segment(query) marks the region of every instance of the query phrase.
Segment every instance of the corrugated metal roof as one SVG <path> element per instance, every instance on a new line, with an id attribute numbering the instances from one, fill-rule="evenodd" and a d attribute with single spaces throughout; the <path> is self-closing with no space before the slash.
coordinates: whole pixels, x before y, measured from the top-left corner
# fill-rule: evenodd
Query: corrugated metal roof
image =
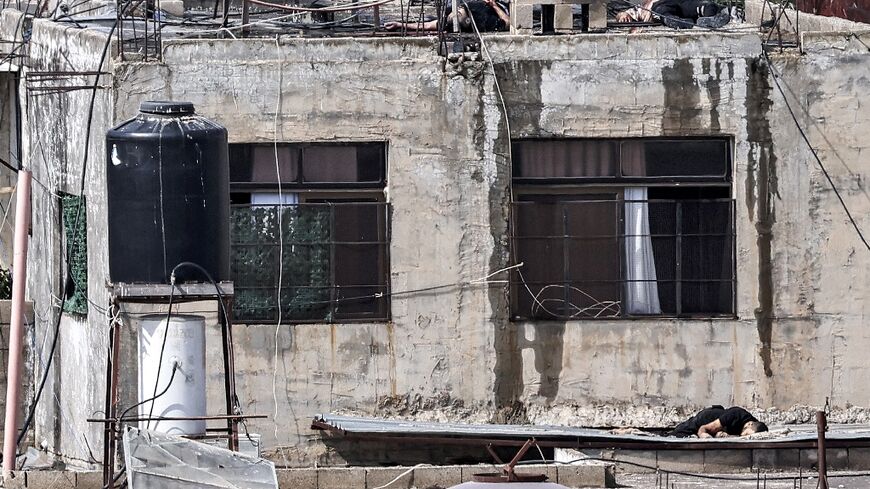
<path id="1" fill-rule="evenodd" d="M 710 439 L 678 438 L 650 435 L 613 434 L 605 430 L 562 426 L 516 425 L 443 423 L 369 418 L 322 414 L 315 417 L 315 426 L 319 422 L 345 434 L 394 436 L 398 437 L 488 439 L 527 439 L 573 441 L 610 441 L 620 443 L 633 442 L 646 444 L 693 443 L 705 444 L 722 443 L 776 443 L 813 441 L 816 437 L 816 425 L 771 426 L 771 432 L 744 438 L 716 438 Z M 870 440 L 870 425 L 830 425 L 826 440 Z"/>

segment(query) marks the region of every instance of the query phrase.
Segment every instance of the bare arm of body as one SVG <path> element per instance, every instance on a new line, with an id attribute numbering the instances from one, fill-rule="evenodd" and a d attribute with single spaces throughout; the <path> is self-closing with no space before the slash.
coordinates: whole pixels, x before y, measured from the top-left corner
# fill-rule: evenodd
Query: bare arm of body
<path id="1" fill-rule="evenodd" d="M 494 10 L 499 17 L 504 23 L 507 27 L 510 25 L 510 17 L 495 0 L 484 0 L 487 5 Z"/>
<path id="2" fill-rule="evenodd" d="M 710 438 L 715 436 L 719 437 L 718 433 L 724 432 L 721 422 L 717 419 L 700 427 L 696 435 L 700 438 Z"/>
<path id="3" fill-rule="evenodd" d="M 437 19 L 425 22 L 408 22 L 404 23 L 400 22 L 388 22 L 384 24 L 384 28 L 389 31 L 401 30 L 403 27 L 407 30 L 426 31 L 437 31 Z M 448 17 L 448 21 L 452 20 L 452 13 Z"/>

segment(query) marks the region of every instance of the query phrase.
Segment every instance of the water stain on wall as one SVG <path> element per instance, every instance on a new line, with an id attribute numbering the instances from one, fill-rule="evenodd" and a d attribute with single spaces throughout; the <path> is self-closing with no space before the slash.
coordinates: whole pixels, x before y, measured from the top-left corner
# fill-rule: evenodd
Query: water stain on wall
<path id="1" fill-rule="evenodd" d="M 684 136 L 692 132 L 696 132 L 702 127 L 700 117 L 702 111 L 700 107 L 700 88 L 696 85 L 693 65 L 689 59 L 676 59 L 671 66 L 663 67 L 661 73 L 665 91 L 664 100 L 664 106 L 665 110 L 662 116 L 662 130 L 664 135 Z"/>
<path id="2" fill-rule="evenodd" d="M 773 227 L 776 220 L 774 202 L 774 197 L 778 197 L 776 170 L 776 157 L 773 146 L 769 119 L 772 103 L 770 97 L 771 88 L 768 67 L 759 59 L 747 60 L 746 130 L 750 148 L 748 159 L 750 166 L 746 182 L 747 206 L 750 216 L 754 216 L 757 235 L 758 261 L 758 305 L 754 311 L 761 345 L 759 353 L 763 363 L 765 376 L 772 377 L 772 334 L 774 313 L 772 249 Z"/>

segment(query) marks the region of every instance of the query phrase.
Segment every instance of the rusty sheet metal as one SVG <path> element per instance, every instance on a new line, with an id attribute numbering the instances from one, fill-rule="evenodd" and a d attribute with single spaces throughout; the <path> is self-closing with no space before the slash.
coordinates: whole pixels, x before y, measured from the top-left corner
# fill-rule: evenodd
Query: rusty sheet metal
<path id="1" fill-rule="evenodd" d="M 439 444 L 487 444 L 513 446 L 521 446 L 526 440 L 533 438 L 542 446 L 572 448 L 690 449 L 707 449 L 804 448 L 814 448 L 816 439 L 815 425 L 790 425 L 788 434 L 783 427 L 773 427 L 773 436 L 780 432 L 782 436 L 751 438 L 719 438 L 705 439 L 613 434 L 605 430 L 558 426 L 439 423 L 327 415 L 317 415 L 312 422 L 312 428 L 347 438 L 374 440 L 412 441 Z M 870 446 L 870 425 L 831 425 L 826 437 L 829 447 L 856 446 Z"/>
<path id="2" fill-rule="evenodd" d="M 798 9 L 807 13 L 832 17 L 837 17 L 858 22 L 870 23 L 870 0 L 797 0 Z"/>

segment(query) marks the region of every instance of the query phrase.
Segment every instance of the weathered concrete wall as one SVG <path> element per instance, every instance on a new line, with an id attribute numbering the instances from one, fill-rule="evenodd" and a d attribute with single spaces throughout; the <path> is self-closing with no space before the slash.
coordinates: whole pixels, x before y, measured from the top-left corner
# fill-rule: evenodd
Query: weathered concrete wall
<path id="1" fill-rule="evenodd" d="M 829 397 L 836 411 L 870 404 L 870 394 L 860 387 L 867 370 L 859 362 L 870 341 L 862 326 L 867 315 L 870 254 L 862 250 L 802 143 L 763 62 L 757 34 L 667 33 L 531 38 L 488 36 L 496 76 L 485 58 L 446 61 L 436 55 L 434 40 L 319 39 L 166 41 L 163 63 L 118 63 L 114 68 L 114 94 L 100 93 L 94 135 L 135 114 L 140 100 L 161 98 L 193 101 L 199 113 L 227 125 L 232 142 L 388 141 L 388 199 L 392 205 L 391 288 L 398 291 L 469 281 L 508 265 L 507 232 L 510 174 L 507 138 L 542 136 L 601 137 L 724 135 L 733 136 L 733 196 L 737 202 L 737 319 L 511 323 L 504 284 L 457 287 L 433 293 L 393 297 L 391 322 L 370 324 L 240 325 L 235 328 L 237 378 L 243 410 L 274 417 L 249 423 L 249 430 L 263 434 L 266 453 L 287 465 L 337 461 L 309 428 L 311 416 L 322 411 L 340 411 L 436 419 L 587 424 L 668 424 L 695 407 L 716 403 L 783 410 L 797 404 L 822 405 Z M 864 230 L 870 228 L 864 183 L 870 170 L 861 158 L 868 123 L 856 95 L 867 91 L 867 53 L 826 49 L 822 41 L 804 58 L 775 58 L 821 132 L 811 135 Z M 75 410 L 73 426 L 81 427 L 86 409 L 101 409 L 105 319 L 92 309 L 88 323 L 64 322 L 61 366 L 91 375 L 72 392 L 60 382 L 61 404 Z M 29 143 L 42 177 L 76 175 L 82 155 L 71 141 L 82 141 L 83 95 L 64 95 L 28 114 L 32 124 L 66 112 L 50 125 L 57 135 Z M 94 137 L 88 183 L 90 297 L 105 307 L 105 227 L 101 137 Z M 48 41 L 42 58 L 55 63 L 61 51 L 91 68 L 100 46 L 85 33 L 67 34 L 41 27 L 34 32 Z M 210 410 L 220 411 L 223 401 L 220 355 L 210 346 Z M 85 459 L 74 438 L 42 419 L 58 450 Z M 50 247 L 57 243 L 57 221 L 34 224 L 34 246 Z M 57 249 L 39 249 L 39 273 L 57 277 Z M 40 309 L 58 285 L 55 279 L 30 286 Z M 42 193 L 39 206 L 48 216 L 52 200 Z M 135 385 L 135 368 L 124 371 L 129 386 Z M 837 151 L 825 153 L 823 132 Z M 504 96 L 508 119 L 504 115 L 495 80 Z M 34 153 L 50 143 L 49 158 Z"/>
<path id="2" fill-rule="evenodd" d="M 33 392 L 33 364 L 35 344 L 35 339 L 32 326 L 27 328 L 26 335 L 24 339 L 23 361 L 24 367 L 20 381 L 23 402 L 18 407 L 20 420 L 30 408 Z M 8 381 L 7 372 L 9 345 L 9 330 L 11 319 L 11 301 L 4 300 L 0 302 L 0 365 L 4 366 L 0 370 L 0 391 L 5 392 Z M 25 306 L 25 324 L 30 325 L 34 323 L 32 304 L 28 303 Z M 5 413 L 6 405 L 6 396 L 2 395 L 0 399 L 0 411 Z"/>
<path id="3" fill-rule="evenodd" d="M 103 408 L 105 389 L 105 360 L 107 348 L 107 319 L 104 312 L 109 302 L 104 282 L 107 275 L 106 241 L 105 172 L 104 134 L 112 120 L 112 102 L 111 79 L 103 79 L 96 93 L 91 134 L 88 145 L 89 154 L 83 192 L 87 199 L 86 214 L 88 229 L 88 295 L 91 302 L 87 318 L 64 314 L 60 322 L 60 337 L 44 395 L 37 410 L 35 443 L 78 461 L 90 461 L 89 446 L 95 451 L 101 448 L 102 426 L 87 423 L 86 419 Z M 33 173 L 33 217 L 30 247 L 28 295 L 35 301 L 36 335 L 46 359 L 59 313 L 59 299 L 63 291 L 64 263 L 59 193 L 80 194 L 91 91 L 79 90 L 61 94 L 25 98 L 24 160 Z M 96 71 L 107 34 L 35 19 L 30 47 L 32 63 L 29 69 L 51 71 Z M 93 77 L 73 78 L 58 83 L 77 85 L 93 83 Z M 43 375 L 40 367 L 35 375 Z"/>
<path id="4" fill-rule="evenodd" d="M 18 98 L 18 66 L 21 58 L 9 57 L 9 54 L 20 52 L 19 45 L 11 42 L 20 42 L 24 33 L 23 15 L 12 9 L 4 9 L 0 14 L 0 40 L 8 41 L 0 46 L 0 59 L 5 59 L 6 63 L 0 63 L 0 158 L 14 166 L 18 164 L 20 157 L 18 143 L 18 108 L 15 103 Z M 7 269 L 11 266 L 15 205 L 15 200 L 11 190 L 16 184 L 17 178 L 15 173 L 4 166 L 0 166 L 0 212 L 7 216 L 0 228 L 0 266 Z"/>
<path id="5" fill-rule="evenodd" d="M 18 163 L 20 156 L 18 152 L 18 128 L 17 124 L 18 114 L 16 105 L 17 95 L 17 77 L 15 72 L 9 71 L 3 71 L 0 67 L 0 159 L 14 166 Z M 16 184 L 16 173 L 4 166 L 0 166 L 0 221 L 0 267 L 7 269 L 11 267 L 14 221 L 14 197 L 13 188 Z"/>
<path id="6" fill-rule="evenodd" d="M 870 315 L 870 277 L 865 273 L 870 253 L 860 242 L 831 188 L 788 113 L 782 96 L 771 81 L 772 113 L 771 131 L 777 154 L 778 178 L 773 246 L 773 273 L 777 323 L 774 329 L 774 356 L 778 381 L 770 382 L 766 399 L 774 405 L 782 405 L 796 399 L 809 399 L 818 404 L 829 398 L 834 406 L 869 406 L 870 394 L 861 384 L 866 372 L 866 352 L 870 346 L 870 336 L 862 326 Z M 775 72 L 782 75 L 780 83 L 802 127 L 865 236 L 870 228 L 870 198 L 865 187 L 870 171 L 867 130 L 870 125 L 870 112 L 862 96 L 870 86 L 870 51 L 848 34 L 806 34 L 802 37 L 806 55 L 771 56 Z"/>
<path id="7" fill-rule="evenodd" d="M 228 125 L 231 141 L 389 141 L 388 197 L 392 205 L 391 289 L 408 290 L 484 277 L 493 264 L 492 214 L 504 223 L 503 204 L 509 173 L 502 156 L 493 154 L 501 117 L 482 63 L 464 64 L 458 72 L 437 55 L 432 39 L 403 42 L 340 40 L 299 41 L 175 42 L 165 47 L 165 65 L 123 65 L 117 70 L 118 97 L 117 118 L 130 117 L 143 97 L 185 99 L 195 103 L 198 112 Z M 263 433 L 267 448 L 280 460 L 296 463 L 318 454 L 304 449 L 315 436 L 308 428 L 312 414 L 336 409 L 371 408 L 399 397 L 419 395 L 484 406 L 491 402 L 493 330 L 485 325 L 493 314 L 487 289 L 476 287 L 440 294 L 394 298 L 391 324 L 310 325 L 281 326 L 276 336 L 276 326 L 251 325 L 236 328 L 238 379 L 244 410 L 278 416 L 272 421 L 250 423 L 251 429 Z M 220 389 L 210 395 L 209 406 L 223 406 Z M 214 379 L 220 381 L 219 359 L 215 359 Z M 415 238 L 426 228 L 426 246 Z"/>

